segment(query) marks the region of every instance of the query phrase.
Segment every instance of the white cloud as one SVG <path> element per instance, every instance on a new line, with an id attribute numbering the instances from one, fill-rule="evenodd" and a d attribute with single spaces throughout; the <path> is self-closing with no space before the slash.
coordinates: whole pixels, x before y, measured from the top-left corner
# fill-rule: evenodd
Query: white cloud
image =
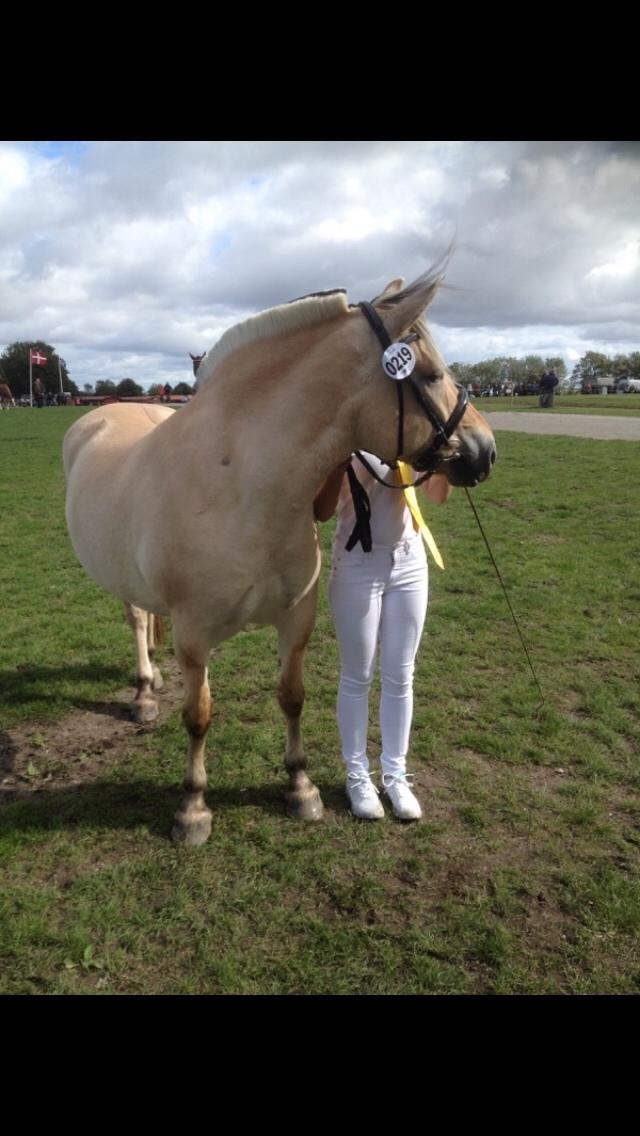
<path id="1" fill-rule="evenodd" d="M 189 353 L 207 349 L 227 327 L 258 310 L 313 290 L 346 285 L 353 300 L 371 297 L 393 276 L 415 277 L 456 239 L 445 288 L 431 312 L 444 353 L 451 361 L 480 359 L 492 354 L 562 354 L 569 360 L 589 349 L 639 350 L 640 147 L 633 143 L 323 141 L 281 142 L 143 142 L 0 143 L 0 342 L 41 338 L 59 348 L 77 384 L 128 375 L 142 382 L 190 379 Z"/>

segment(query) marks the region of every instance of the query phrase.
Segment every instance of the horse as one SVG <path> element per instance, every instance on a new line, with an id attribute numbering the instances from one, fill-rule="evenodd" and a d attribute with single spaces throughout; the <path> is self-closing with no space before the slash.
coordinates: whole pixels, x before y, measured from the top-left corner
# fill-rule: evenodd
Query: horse
<path id="1" fill-rule="evenodd" d="M 319 821 L 324 810 L 319 792 L 307 774 L 301 731 L 304 653 L 314 625 L 321 559 L 312 502 L 320 484 L 347 455 L 362 448 L 390 462 L 399 458 L 419 469 L 444 472 L 452 485 L 473 486 L 488 476 L 496 454 L 491 428 L 450 374 L 421 316 L 435 295 L 443 276 L 431 269 L 405 288 L 403 279 L 394 280 L 370 305 L 350 306 L 344 289 L 314 294 L 259 314 L 226 331 L 201 364 L 198 396 L 178 411 L 152 404 L 112 404 L 90 412 L 73 425 L 64 439 L 68 529 L 75 552 L 90 577 L 125 603 L 137 651 L 137 688 L 133 718 L 145 722 L 156 716 L 158 675 L 148 644 L 151 615 L 170 615 L 184 689 L 182 716 L 188 739 L 184 793 L 175 816 L 172 839 L 199 846 L 210 836 L 212 815 L 206 804 L 205 738 L 212 718 L 208 666 L 211 649 L 250 624 L 276 626 L 281 673 L 276 695 L 286 720 L 287 813 L 296 818 Z M 415 365 L 411 389 L 387 376 L 380 337 L 406 352 L 405 341 L 411 339 Z"/>
<path id="2" fill-rule="evenodd" d="M 10 407 L 15 407 L 15 401 L 11 390 L 8 384 L 4 382 L 0 382 L 0 406 L 2 409 Z"/>
<path id="3" fill-rule="evenodd" d="M 200 355 L 195 356 L 189 352 L 189 354 L 192 361 L 193 373 L 196 380 L 194 386 L 196 393 L 198 389 L 198 372 L 201 364 L 206 355 L 206 351 Z"/>

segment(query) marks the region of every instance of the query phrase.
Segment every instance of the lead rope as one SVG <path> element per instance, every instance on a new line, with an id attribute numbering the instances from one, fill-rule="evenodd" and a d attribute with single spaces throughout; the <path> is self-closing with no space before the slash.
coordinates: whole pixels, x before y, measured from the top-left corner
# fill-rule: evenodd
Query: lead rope
<path id="1" fill-rule="evenodd" d="M 513 621 L 517 631 L 533 678 L 541 698 L 540 709 L 545 702 L 545 698 L 537 676 L 523 635 L 521 630 L 512 605 L 504 582 L 498 567 L 476 509 L 468 489 L 464 487 L 467 498 L 479 528 L 503 592 Z"/>

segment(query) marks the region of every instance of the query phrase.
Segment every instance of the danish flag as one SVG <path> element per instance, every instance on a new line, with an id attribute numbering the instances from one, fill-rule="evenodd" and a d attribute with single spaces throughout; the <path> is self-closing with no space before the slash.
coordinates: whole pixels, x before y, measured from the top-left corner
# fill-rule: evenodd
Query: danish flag
<path id="1" fill-rule="evenodd" d="M 44 355 L 37 350 L 31 350 L 31 363 L 39 366 L 43 366 L 48 362 L 47 356 Z"/>

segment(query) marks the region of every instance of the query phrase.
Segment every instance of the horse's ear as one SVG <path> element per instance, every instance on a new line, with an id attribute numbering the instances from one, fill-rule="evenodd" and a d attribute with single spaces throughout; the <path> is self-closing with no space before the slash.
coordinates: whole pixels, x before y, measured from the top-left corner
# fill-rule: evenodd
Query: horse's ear
<path id="1" fill-rule="evenodd" d="M 443 272 L 430 270 L 405 288 L 389 291 L 389 286 L 381 296 L 374 302 L 382 317 L 386 328 L 393 341 L 397 339 L 418 319 L 433 300 L 444 278 Z"/>
<path id="2" fill-rule="evenodd" d="M 388 283 L 383 290 L 384 291 L 371 302 L 375 304 L 392 294 L 399 292 L 402 288 L 404 284 L 404 278 L 398 277 Z"/>

